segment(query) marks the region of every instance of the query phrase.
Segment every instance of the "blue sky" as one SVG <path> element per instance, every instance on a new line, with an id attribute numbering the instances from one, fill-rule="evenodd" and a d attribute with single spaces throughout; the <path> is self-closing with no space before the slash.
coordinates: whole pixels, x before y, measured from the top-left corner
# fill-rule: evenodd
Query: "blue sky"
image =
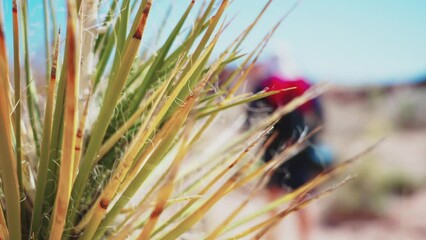
<path id="1" fill-rule="evenodd" d="M 268 52 L 273 52 L 283 44 L 290 49 L 291 57 L 305 74 L 309 75 L 318 80 L 327 80 L 344 83 L 356 83 L 394 81 L 403 81 L 408 78 L 413 78 L 421 74 L 426 74 L 426 1 L 422 0 L 303 0 L 284 22 L 269 46 Z M 270 10 L 262 23 L 262 28 L 256 29 L 256 34 L 262 34 L 272 23 L 286 12 L 294 2 L 289 0 L 278 0 L 273 3 Z M 237 24 L 248 18 L 260 9 L 260 1 L 240 1 L 234 6 L 241 9 Z"/>
<path id="2" fill-rule="evenodd" d="M 426 0 L 303 0 L 283 23 L 266 50 L 266 54 L 285 52 L 287 62 L 289 58 L 293 65 L 297 66 L 301 73 L 315 80 L 323 80 L 346 84 L 375 83 L 398 81 L 407 81 L 426 74 Z M 229 17 L 237 16 L 222 40 L 219 47 L 224 47 L 260 10 L 267 0 L 235 0 L 228 13 Z M 254 47 L 278 19 L 282 17 L 292 6 L 296 0 L 275 0 L 265 16 L 243 47 L 248 51 Z M 32 55 L 40 54 L 42 45 L 42 0 L 29 0 L 30 25 L 31 29 L 30 33 L 32 49 Z M 189 1 L 179 0 L 155 0 L 154 5 L 157 17 L 166 12 L 168 4 L 173 3 L 172 20 L 177 19 L 178 14 L 186 7 Z M 4 10 L 9 10 L 5 17 L 9 47 L 11 43 L 10 1 L 3 1 Z M 151 22 L 155 33 L 156 22 L 152 18 Z M 58 13 L 64 12 L 62 8 Z"/>

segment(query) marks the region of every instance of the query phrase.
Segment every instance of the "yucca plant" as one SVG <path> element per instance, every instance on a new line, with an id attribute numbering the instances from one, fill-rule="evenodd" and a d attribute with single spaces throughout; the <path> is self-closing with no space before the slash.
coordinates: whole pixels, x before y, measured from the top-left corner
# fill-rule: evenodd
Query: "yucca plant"
<path id="1" fill-rule="evenodd" d="M 195 8 L 194 1 L 179 1 L 188 6 L 165 39 L 153 53 L 139 50 L 156 0 L 130 0 L 99 2 L 99 0 L 66 1 L 66 29 L 58 30 L 53 1 L 44 0 L 44 22 L 46 29 L 46 91 L 40 91 L 32 77 L 33 71 L 29 60 L 27 1 L 13 1 L 13 9 L 3 9 L 13 12 L 13 36 L 4 36 L 4 25 L 0 23 L 0 72 L 1 76 L 0 101 L 0 164 L 1 186 L 0 239 L 97 239 L 101 238 L 122 239 L 126 238 L 170 240 L 180 238 L 190 231 L 222 197 L 252 181 L 253 188 L 245 202 L 214 229 L 204 232 L 203 238 L 210 239 L 224 238 L 237 239 L 249 236 L 258 239 L 285 216 L 332 189 L 310 197 L 301 197 L 345 165 L 332 169 L 296 191 L 242 219 L 236 217 L 265 183 L 273 170 L 304 143 L 303 139 L 296 144 L 287 148 L 273 160 L 263 165 L 257 164 L 267 144 L 263 141 L 269 128 L 281 117 L 318 93 L 316 89 L 295 100 L 249 130 L 236 135 L 221 145 L 215 155 L 191 157 L 193 148 L 223 110 L 277 93 L 273 92 L 247 93 L 239 94 L 237 90 L 242 84 L 271 36 L 285 16 L 277 23 L 252 52 L 241 53 L 240 46 L 272 2 L 267 2 L 259 14 L 226 48 L 213 51 L 230 21 L 224 17 L 230 1 L 205 1 L 203 6 Z M 241 227 L 269 211 L 292 201 L 289 207 L 267 220 L 253 222 L 248 228 Z M 219 75 L 230 62 L 239 64 L 229 78 L 219 83 Z M 13 58 L 7 55 L 6 41 L 13 41 Z M 103 31 L 91 27 L 100 22 L 104 23 Z M 13 65 L 13 83 L 9 75 L 9 64 Z M 194 19 L 190 17 L 193 11 L 199 11 Z M 104 19 L 100 13 L 106 9 L 107 13 Z M 20 85 L 24 75 L 25 85 Z M 169 23 L 167 16 L 163 23 Z"/>

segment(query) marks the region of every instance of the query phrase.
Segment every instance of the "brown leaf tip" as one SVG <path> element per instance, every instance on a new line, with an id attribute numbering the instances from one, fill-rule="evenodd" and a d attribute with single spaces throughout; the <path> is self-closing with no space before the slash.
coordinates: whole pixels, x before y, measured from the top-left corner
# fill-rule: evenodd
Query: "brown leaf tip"
<path id="1" fill-rule="evenodd" d="M 159 207 L 155 208 L 151 215 L 151 218 L 158 218 L 160 216 L 164 209 L 162 207 Z"/>
<path id="2" fill-rule="evenodd" d="M 102 199 L 99 204 L 99 205 L 101 208 L 106 210 L 107 209 L 109 205 L 109 201 L 105 199 Z"/>
<path id="3" fill-rule="evenodd" d="M 148 14 L 150 10 L 152 5 L 152 1 L 148 1 L 146 4 L 145 8 L 143 12 L 143 14 Z"/>
<path id="4" fill-rule="evenodd" d="M 133 36 L 133 38 L 140 40 L 142 39 L 142 30 L 138 27 L 135 32 Z"/>
<path id="5" fill-rule="evenodd" d="M 51 80 L 55 80 L 56 78 L 56 67 L 52 66 L 51 71 Z"/>
<path id="6" fill-rule="evenodd" d="M 147 17 L 151 8 L 152 4 L 152 2 L 150 1 L 148 1 L 145 6 L 141 20 L 133 36 L 133 38 L 140 40 L 142 39 L 144 25 L 145 25 Z"/>
<path id="7" fill-rule="evenodd" d="M 82 138 L 83 134 L 81 129 L 78 129 L 77 134 L 77 138 Z"/>
<path id="8" fill-rule="evenodd" d="M 16 0 L 14 0 L 12 3 L 12 9 L 13 13 L 17 13 L 17 5 Z"/>

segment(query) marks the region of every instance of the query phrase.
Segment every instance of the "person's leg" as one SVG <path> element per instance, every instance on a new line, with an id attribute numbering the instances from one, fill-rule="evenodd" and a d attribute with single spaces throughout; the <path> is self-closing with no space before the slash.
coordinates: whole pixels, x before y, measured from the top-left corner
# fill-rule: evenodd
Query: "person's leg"
<path id="1" fill-rule="evenodd" d="M 296 214 L 297 214 L 298 224 L 299 239 L 302 240 L 309 240 L 312 227 L 311 217 L 309 216 L 309 212 L 307 209 L 301 208 L 303 209 L 298 210 Z"/>
<path id="2" fill-rule="evenodd" d="M 268 186 L 267 190 L 267 194 L 268 202 L 273 202 L 287 193 L 284 189 L 278 186 Z M 279 229 L 274 228 L 270 229 L 266 236 L 266 239 L 271 240 L 279 240 L 283 238 L 281 238 L 282 228 Z M 271 218 L 272 217 L 279 213 L 280 209 L 274 209 L 269 213 Z"/>
<path id="3" fill-rule="evenodd" d="M 287 185 L 293 189 L 297 189 L 305 184 L 317 174 L 313 169 L 310 151 L 309 146 L 283 164 L 283 167 L 289 174 L 288 178 L 285 179 L 284 184 Z M 295 214 L 295 218 L 296 222 L 297 232 L 298 239 L 303 240 L 308 240 L 310 239 L 312 224 L 310 215 L 308 209 L 302 209 L 298 210 Z"/>
<path id="4" fill-rule="evenodd" d="M 296 223 L 298 228 L 297 231 L 300 240 L 309 240 L 311 232 L 312 226 L 311 218 L 307 209 L 301 209 L 296 212 Z M 280 187 L 268 187 L 268 202 L 272 202 L 283 196 L 289 192 Z M 282 230 L 282 226 L 279 230 L 273 228 L 268 234 L 267 239 L 282 239 L 281 237 L 283 229 Z M 270 217 L 274 216 L 280 212 L 280 209 L 275 209 L 270 212 Z"/>

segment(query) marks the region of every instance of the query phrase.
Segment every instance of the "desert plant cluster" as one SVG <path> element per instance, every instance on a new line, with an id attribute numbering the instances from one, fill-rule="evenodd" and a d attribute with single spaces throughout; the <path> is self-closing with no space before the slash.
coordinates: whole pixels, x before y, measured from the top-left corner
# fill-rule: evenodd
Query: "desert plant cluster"
<path id="1" fill-rule="evenodd" d="M 296 99 L 256 125 L 221 144 L 221 148 L 213 155 L 190 156 L 193 148 L 222 111 L 267 96 L 277 92 L 243 93 L 238 91 L 271 36 L 284 19 L 277 19 L 277 23 L 252 51 L 242 52 L 241 45 L 270 5 L 271 1 L 265 1 L 264 6 L 225 49 L 217 49 L 217 42 L 233 19 L 225 17 L 230 0 L 206 1 L 198 7 L 194 1 L 179 1 L 188 6 L 176 22 L 164 20 L 172 29 L 152 54 L 140 50 L 155 0 L 133 0 L 111 1 L 87 0 L 66 0 L 66 25 L 59 29 L 55 16 L 54 1 L 45 0 L 40 16 L 44 16 L 45 32 L 46 67 L 45 82 L 38 83 L 32 79 L 35 69 L 31 66 L 28 41 L 28 1 L 13 1 L 13 9 L 2 9 L 1 19 L 6 11 L 13 12 L 13 36 L 5 35 L 5 24 L 0 24 L 0 166 L 1 184 L 0 239 L 145 239 L 183 239 L 221 198 L 249 183 L 251 189 L 246 201 L 227 215 L 226 220 L 202 235 L 207 239 L 238 239 L 250 236 L 257 240 L 288 214 L 334 189 L 327 189 L 314 195 L 306 194 L 313 188 L 326 180 L 343 165 L 332 169 L 301 188 L 266 206 L 258 212 L 242 219 L 238 215 L 250 200 L 265 184 L 271 171 L 295 151 L 303 146 L 305 138 L 287 148 L 267 164 L 258 164 L 266 144 L 267 132 L 279 118 L 318 93 L 318 88 Z M 256 218 L 284 203 L 291 203 L 275 215 L 260 221 Z M 226 79 L 220 78 L 220 73 L 231 63 L 238 65 Z M 7 44 L 13 40 L 13 56 L 8 54 Z M 91 26 L 102 23 L 102 30 Z M 107 9 L 107 15 L 100 14 L 101 9 Z M 185 40 L 176 43 L 179 36 Z M 188 17 L 195 12 L 196 18 Z M 138 195 L 137 201 L 129 204 Z"/>

